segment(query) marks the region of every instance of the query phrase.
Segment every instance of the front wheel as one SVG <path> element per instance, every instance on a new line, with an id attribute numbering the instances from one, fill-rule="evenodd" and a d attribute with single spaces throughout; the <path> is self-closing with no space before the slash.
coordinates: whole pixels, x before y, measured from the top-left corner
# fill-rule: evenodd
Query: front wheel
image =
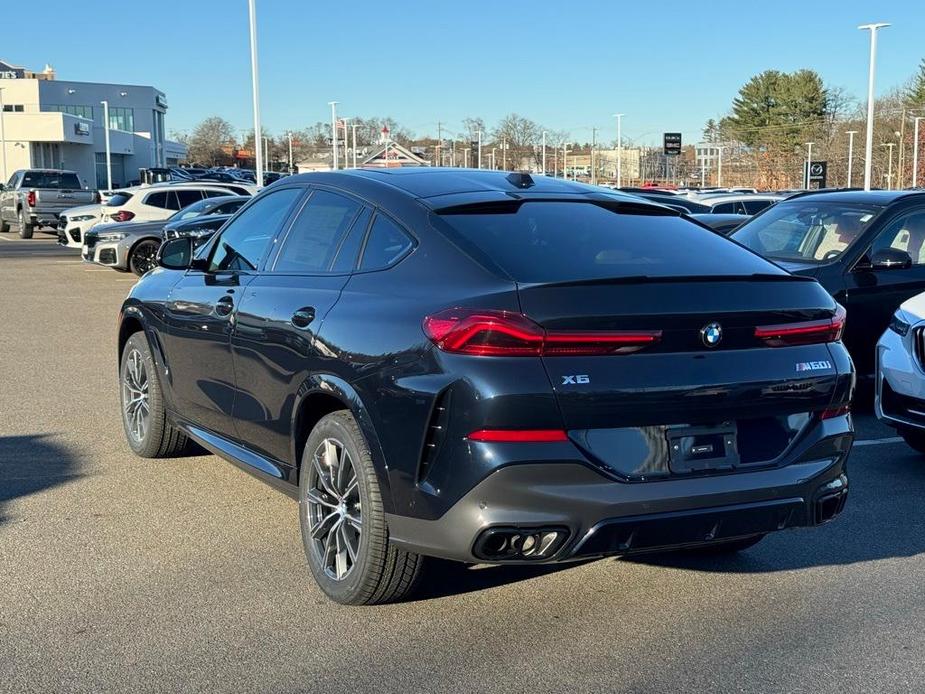
<path id="1" fill-rule="evenodd" d="M 917 452 L 925 454 L 925 430 L 904 426 L 897 430 L 907 444 Z"/>
<path id="2" fill-rule="evenodd" d="M 139 241 L 132 249 L 129 255 L 129 266 L 132 272 L 140 277 L 156 267 L 157 263 L 157 253 L 160 245 L 157 241 L 150 239 Z"/>
<path id="3" fill-rule="evenodd" d="M 335 602 L 352 605 L 373 604 L 397 601 L 407 596 L 417 584 L 421 573 L 422 557 L 399 549 L 390 544 L 379 486 L 367 443 L 354 417 L 347 411 L 337 411 L 322 418 L 311 432 L 303 452 L 300 473 L 299 513 L 303 545 L 311 572 L 322 591 Z"/>

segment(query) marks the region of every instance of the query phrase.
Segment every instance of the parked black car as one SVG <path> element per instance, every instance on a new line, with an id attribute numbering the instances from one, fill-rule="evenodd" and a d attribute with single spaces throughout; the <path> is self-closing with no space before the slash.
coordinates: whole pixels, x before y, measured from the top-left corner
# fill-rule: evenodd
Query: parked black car
<path id="1" fill-rule="evenodd" d="M 708 205 L 702 204 L 680 195 L 651 193 L 645 192 L 638 192 L 633 195 L 658 203 L 669 206 L 680 211 L 686 211 L 689 213 L 710 213 L 711 209 Z"/>
<path id="2" fill-rule="evenodd" d="M 747 221 L 751 217 L 738 214 L 704 213 L 706 214 L 694 213 L 689 216 L 694 219 L 708 226 L 715 231 L 723 235 L 729 235 Z"/>
<path id="3" fill-rule="evenodd" d="M 175 455 L 192 439 L 297 498 L 308 567 L 328 597 L 354 605 L 398 599 L 410 592 L 421 574 L 422 554 L 472 562 L 551 562 L 664 548 L 707 546 L 712 551 L 743 550 L 773 530 L 824 523 L 841 511 L 847 491 L 845 461 L 854 435 L 848 409 L 854 378 L 850 358 L 839 340 L 844 317 L 839 306 L 815 281 L 789 274 L 749 251 L 661 206 L 575 183 L 526 174 L 454 169 L 359 170 L 292 176 L 261 192 L 195 254 L 189 237 L 163 243 L 158 269 L 141 279 L 123 305 L 118 338 L 124 428 L 130 447 L 142 457 Z"/>
<path id="4" fill-rule="evenodd" d="M 194 249 L 202 245 L 231 218 L 232 214 L 215 214 L 176 222 L 171 222 L 163 227 L 163 240 L 169 240 L 174 238 L 187 237 L 193 239 Z"/>
<path id="5" fill-rule="evenodd" d="M 847 310 L 848 317 L 844 340 L 861 375 L 872 375 L 875 367 L 875 345 L 901 302 L 925 290 L 925 191 L 860 191 L 848 191 L 799 194 L 780 202 L 755 217 L 732 234 L 733 239 L 795 273 L 816 278 Z"/>

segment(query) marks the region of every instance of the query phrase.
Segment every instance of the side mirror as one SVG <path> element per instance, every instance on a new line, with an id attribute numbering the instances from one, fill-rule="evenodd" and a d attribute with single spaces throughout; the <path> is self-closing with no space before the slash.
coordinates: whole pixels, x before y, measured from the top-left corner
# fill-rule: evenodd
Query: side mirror
<path id="1" fill-rule="evenodd" d="M 157 255 L 157 264 L 161 267 L 172 270 L 186 270 L 191 268 L 193 264 L 193 248 L 192 239 L 188 237 L 182 237 L 166 241 L 159 247 Z"/>
<path id="2" fill-rule="evenodd" d="M 884 270 L 907 269 L 913 266 L 913 262 L 910 254 L 903 250 L 891 248 L 885 248 L 877 251 L 871 256 L 871 266 L 873 270 Z"/>

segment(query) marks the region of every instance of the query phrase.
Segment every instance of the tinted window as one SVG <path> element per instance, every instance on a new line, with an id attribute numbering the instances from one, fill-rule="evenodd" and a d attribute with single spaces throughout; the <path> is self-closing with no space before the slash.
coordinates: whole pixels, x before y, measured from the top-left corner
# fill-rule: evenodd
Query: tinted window
<path id="1" fill-rule="evenodd" d="M 364 208 L 359 215 L 342 243 L 331 269 L 335 272 L 349 272 L 353 270 L 356 264 L 357 256 L 366 233 L 372 213 L 369 208 Z"/>
<path id="2" fill-rule="evenodd" d="M 199 216 L 205 213 L 207 208 L 211 203 L 207 200 L 199 200 L 182 208 L 168 219 L 171 221 L 175 221 L 189 219 Z"/>
<path id="3" fill-rule="evenodd" d="M 315 191 L 293 223 L 283 244 L 274 269 L 278 271 L 311 272 L 325 271 L 330 268 L 342 240 L 350 227 L 361 207 L 360 203 L 346 197 L 325 191 Z"/>
<path id="4" fill-rule="evenodd" d="M 175 193 L 179 201 L 179 210 L 190 205 L 203 199 L 203 194 L 201 190 L 182 190 L 176 190 Z"/>
<path id="5" fill-rule="evenodd" d="M 115 193 L 109 200 L 105 205 L 111 207 L 116 207 L 124 205 L 127 202 L 133 197 L 132 194 L 126 193 Z"/>
<path id="6" fill-rule="evenodd" d="M 222 203 L 218 205 L 209 211 L 209 214 L 217 215 L 232 214 L 236 212 L 248 200 L 244 199 L 239 200 L 235 200 Z"/>
<path id="7" fill-rule="evenodd" d="M 756 214 L 771 205 L 774 201 L 766 200 L 749 200 L 743 202 L 746 214 L 752 215 Z"/>
<path id="8" fill-rule="evenodd" d="M 168 192 L 163 191 L 148 195 L 144 202 L 145 205 L 165 209 L 169 209 L 168 198 Z"/>
<path id="9" fill-rule="evenodd" d="M 680 217 L 669 215 L 617 212 L 597 204 L 578 202 L 527 202 L 500 206 L 491 212 L 444 214 L 440 217 L 451 227 L 447 232 L 460 245 L 489 266 L 496 265 L 518 282 L 548 282 L 623 277 L 640 275 L 658 277 L 685 275 L 734 275 L 778 272 L 773 266 L 714 233 Z"/>
<path id="10" fill-rule="evenodd" d="M 872 244 L 871 254 L 887 249 L 906 251 L 915 265 L 925 264 L 925 254 L 922 249 L 925 244 L 925 211 L 919 210 L 904 215 L 890 223 Z"/>
<path id="11" fill-rule="evenodd" d="M 740 227 L 732 236 L 735 240 L 758 253 L 777 259 L 818 262 L 834 260 L 862 235 L 879 211 L 876 207 L 857 204 L 830 202 L 819 202 L 808 199 L 799 201 L 778 203 L 766 212 Z"/>
<path id="12" fill-rule="evenodd" d="M 729 202 L 716 205 L 712 208 L 712 212 L 718 214 L 728 213 L 729 214 L 736 213 L 736 202 Z"/>
<path id="13" fill-rule="evenodd" d="M 390 220 L 381 214 L 376 216 L 365 246 L 360 266 L 360 270 L 369 270 L 386 267 L 399 260 L 412 245 L 412 240 Z"/>
<path id="14" fill-rule="evenodd" d="M 204 196 L 208 198 L 211 197 L 223 197 L 229 194 L 227 191 L 211 190 L 203 190 Z"/>
<path id="15" fill-rule="evenodd" d="M 62 173 L 47 171 L 25 171 L 21 186 L 27 188 L 56 189 L 81 189 L 80 181 L 75 173 Z"/>
<path id="16" fill-rule="evenodd" d="M 214 247 L 209 264 L 209 271 L 230 270 L 255 270 L 274 236 L 288 215 L 294 203 L 303 193 L 303 189 L 289 188 L 272 192 L 263 197 L 245 210 L 225 228 Z"/>

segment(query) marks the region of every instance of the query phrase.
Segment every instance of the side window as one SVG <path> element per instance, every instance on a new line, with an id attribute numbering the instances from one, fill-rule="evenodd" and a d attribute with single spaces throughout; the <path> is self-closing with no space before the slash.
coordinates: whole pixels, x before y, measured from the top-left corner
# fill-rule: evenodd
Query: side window
<path id="1" fill-rule="evenodd" d="M 736 202 L 729 202 L 716 205 L 712 208 L 712 212 L 716 214 L 731 213 L 735 213 Z"/>
<path id="2" fill-rule="evenodd" d="M 891 222 L 878 236 L 872 245 L 871 256 L 879 250 L 892 249 L 908 252 L 914 265 L 925 265 L 925 248 L 925 210 L 918 210 L 906 214 Z"/>
<path id="3" fill-rule="evenodd" d="M 208 213 L 214 215 L 223 215 L 235 213 L 247 200 L 236 200 L 219 204 Z"/>
<path id="4" fill-rule="evenodd" d="M 365 246 L 359 269 L 364 270 L 371 270 L 384 268 L 398 261 L 412 246 L 412 240 L 388 218 L 378 213 L 374 221 Z"/>
<path id="5" fill-rule="evenodd" d="M 772 204 L 771 201 L 752 200 L 744 202 L 745 214 L 753 215 L 756 214 Z"/>
<path id="6" fill-rule="evenodd" d="M 318 272 L 327 271 L 331 266 L 340 244 L 361 208 L 361 204 L 347 197 L 326 191 L 315 191 L 294 221 L 282 245 L 274 270 L 285 272 Z"/>
<path id="7" fill-rule="evenodd" d="M 228 224 L 212 249 L 208 270 L 212 272 L 232 270 L 255 270 L 273 238 L 288 216 L 294 204 L 302 195 L 304 190 L 300 188 L 287 188 L 275 191 L 262 197 L 249 206 L 242 214 Z"/>
<path id="8" fill-rule="evenodd" d="M 203 190 L 202 192 L 206 198 L 215 197 L 220 197 L 228 195 L 228 191 L 210 190 Z"/>
<path id="9" fill-rule="evenodd" d="M 165 209 L 169 209 L 168 200 L 168 191 L 162 191 L 149 194 L 144 201 L 144 205 Z"/>
<path id="10" fill-rule="evenodd" d="M 189 189 L 175 190 L 179 203 L 179 210 L 203 199 L 203 194 L 201 190 Z"/>
<path id="11" fill-rule="evenodd" d="M 363 208 L 341 245 L 331 269 L 334 272 L 349 272 L 354 269 L 359 251 L 366 233 L 372 214 L 370 208 Z"/>

